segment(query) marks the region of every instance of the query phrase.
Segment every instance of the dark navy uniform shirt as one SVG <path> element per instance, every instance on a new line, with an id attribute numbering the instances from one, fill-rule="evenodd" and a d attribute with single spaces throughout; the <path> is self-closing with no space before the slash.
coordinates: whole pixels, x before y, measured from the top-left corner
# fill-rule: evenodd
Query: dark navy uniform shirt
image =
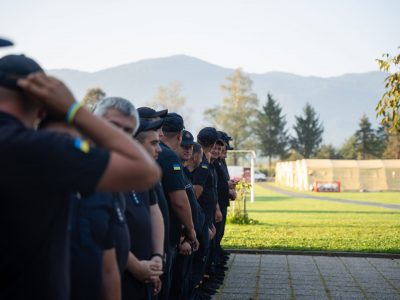
<path id="1" fill-rule="evenodd" d="M 186 186 L 186 190 L 190 203 L 192 211 L 192 215 L 194 224 L 196 231 L 197 232 L 201 232 L 202 229 L 204 225 L 205 220 L 205 216 L 203 210 L 198 201 L 193 187 L 191 179 L 192 178 L 192 174 L 185 166 L 184 171 Z"/>
<path id="2" fill-rule="evenodd" d="M 203 187 L 203 191 L 198 200 L 207 218 L 208 222 L 213 222 L 213 218 L 216 207 L 217 201 L 216 180 L 216 176 L 214 168 L 212 164 L 209 164 L 204 154 L 202 161 L 198 167 L 193 171 L 193 185 L 198 185 Z"/>
<path id="3" fill-rule="evenodd" d="M 135 192 L 125 193 L 126 197 L 126 209 L 125 213 L 128 225 L 130 237 L 130 250 L 138 260 L 150 260 L 153 252 L 152 231 L 152 225 L 150 215 L 150 206 L 157 204 L 157 200 L 153 191 L 148 191 L 146 192 Z M 133 276 L 131 272 L 126 269 L 122 277 L 122 299 L 144 299 L 146 294 L 146 289 L 145 285 Z"/>
<path id="4" fill-rule="evenodd" d="M 229 186 L 228 182 L 229 178 L 228 175 L 225 170 L 225 166 L 222 161 L 221 159 L 218 159 L 213 162 L 217 176 L 218 183 L 217 186 L 218 202 L 221 208 L 222 207 L 228 207 L 229 205 Z"/>
<path id="5" fill-rule="evenodd" d="M 178 244 L 179 240 L 182 230 L 181 226 L 182 226 L 181 222 L 174 212 L 170 202 L 169 192 L 180 190 L 185 190 L 185 184 L 183 176 L 183 167 L 180 158 L 167 146 L 161 142 L 160 144 L 162 151 L 159 155 L 157 161 L 161 168 L 163 173 L 162 180 L 162 184 L 169 208 L 170 218 L 170 230 L 169 235 L 170 241 L 170 245 L 174 246 Z"/>
<path id="6" fill-rule="evenodd" d="M 109 249 L 116 248 L 117 258 L 118 264 L 121 272 L 125 269 L 129 248 L 129 234 L 126 228 L 126 222 L 124 218 L 124 208 L 120 201 L 118 201 L 119 195 L 110 193 L 96 193 L 91 196 L 83 198 L 76 194 L 71 197 L 71 220 L 70 224 L 71 244 L 71 299 L 77 300 L 80 299 L 102 299 L 102 267 L 103 251 Z"/>
<path id="7" fill-rule="evenodd" d="M 167 254 L 169 237 L 170 225 L 170 220 L 168 204 L 164 194 L 163 188 L 161 183 L 159 182 L 154 186 L 153 191 L 155 192 L 157 199 L 158 204 L 163 217 L 164 227 L 164 253 Z"/>
<path id="8" fill-rule="evenodd" d="M 66 135 L 44 131 L 35 131 L 27 128 L 17 119 L 11 115 L 0 112 L 0 234 L 3 242 L 0 247 L 0 299 L 69 299 L 69 251 L 68 224 L 69 194 L 76 191 L 86 195 L 93 192 L 108 163 L 110 152 L 97 148 L 91 148 L 81 140 L 72 138 Z"/>

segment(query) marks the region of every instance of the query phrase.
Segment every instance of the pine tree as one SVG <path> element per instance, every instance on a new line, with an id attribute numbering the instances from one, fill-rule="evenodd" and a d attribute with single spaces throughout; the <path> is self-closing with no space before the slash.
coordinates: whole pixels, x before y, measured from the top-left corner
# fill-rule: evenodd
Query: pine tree
<path id="1" fill-rule="evenodd" d="M 357 159 L 356 143 L 356 139 L 354 135 L 351 136 L 351 137 L 346 140 L 345 141 L 339 150 L 339 156 L 344 159 L 351 160 Z"/>
<path id="2" fill-rule="evenodd" d="M 315 158 L 322 159 L 339 159 L 340 157 L 340 155 L 333 145 L 329 144 L 325 145 L 322 145 L 318 150 L 315 155 Z"/>
<path id="3" fill-rule="evenodd" d="M 374 130 L 371 126 L 371 124 L 367 116 L 364 114 L 360 120 L 359 124 L 359 128 L 355 134 L 355 145 L 358 159 L 364 159 L 362 160 L 368 159 L 375 158 L 379 157 L 378 148 L 377 150 L 378 143 L 378 139 Z"/>
<path id="4" fill-rule="evenodd" d="M 295 150 L 305 158 L 309 158 L 314 155 L 317 151 L 322 141 L 322 137 L 324 130 L 322 123 L 320 123 L 319 119 L 313 107 L 308 103 L 307 103 L 303 110 L 304 117 L 300 116 L 295 116 L 295 124 L 293 128 L 296 134 L 296 136 L 291 139 L 292 148 Z"/>
<path id="5" fill-rule="evenodd" d="M 255 124 L 254 130 L 259 142 L 259 147 L 264 155 L 268 157 L 269 161 L 269 174 L 271 174 L 271 163 L 272 157 L 278 156 L 282 159 L 287 156 L 288 137 L 286 129 L 286 123 L 285 116 L 282 115 L 282 109 L 277 102 L 273 98 L 271 94 L 267 94 L 267 102 L 258 113 L 258 118 Z"/>

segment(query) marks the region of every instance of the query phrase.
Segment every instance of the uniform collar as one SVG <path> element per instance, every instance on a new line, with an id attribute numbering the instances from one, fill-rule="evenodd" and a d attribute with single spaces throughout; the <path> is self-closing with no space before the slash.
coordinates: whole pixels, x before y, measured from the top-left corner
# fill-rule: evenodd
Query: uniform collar
<path id="1" fill-rule="evenodd" d="M 19 119 L 12 115 L 11 114 L 0 111 L 0 124 L 4 122 L 8 123 L 9 122 L 17 123 L 22 126 L 25 127 L 24 125 Z"/>

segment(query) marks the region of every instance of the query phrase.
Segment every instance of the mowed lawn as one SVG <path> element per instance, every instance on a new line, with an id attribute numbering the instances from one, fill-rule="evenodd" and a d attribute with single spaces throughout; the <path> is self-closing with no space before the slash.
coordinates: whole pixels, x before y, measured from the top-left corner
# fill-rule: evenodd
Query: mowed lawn
<path id="1" fill-rule="evenodd" d="M 324 201 L 291 197 L 271 192 L 257 184 L 255 188 L 256 201 L 252 204 L 248 201 L 248 209 L 249 217 L 259 221 L 258 225 L 241 225 L 227 224 L 223 245 L 227 248 L 258 249 L 305 250 L 350 251 L 400 253 L 400 210 L 352 204 L 346 204 Z M 373 198 L 375 202 L 400 204 L 400 192 L 399 197 L 378 199 Z M 346 199 L 365 200 L 360 195 L 347 193 L 340 193 L 340 198 Z M 374 193 L 378 198 L 381 193 Z M 327 192 L 320 195 L 327 196 Z"/>

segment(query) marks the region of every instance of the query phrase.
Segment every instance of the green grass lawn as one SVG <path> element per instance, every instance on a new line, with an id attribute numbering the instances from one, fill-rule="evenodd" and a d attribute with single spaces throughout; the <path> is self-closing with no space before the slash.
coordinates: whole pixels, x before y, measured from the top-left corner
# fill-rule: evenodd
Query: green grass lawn
<path id="1" fill-rule="evenodd" d="M 400 210 L 393 210 L 384 208 L 364 206 L 290 197 L 268 191 L 257 184 L 255 188 L 256 199 L 254 204 L 248 202 L 248 209 L 249 217 L 257 220 L 261 223 L 254 225 L 241 225 L 227 224 L 225 236 L 223 242 L 224 247 L 229 248 L 260 249 L 348 251 L 373 252 L 381 252 L 400 253 Z"/>
<path id="2" fill-rule="evenodd" d="M 400 204 L 400 192 L 338 192 L 340 193 L 332 192 L 306 192 L 300 191 L 287 187 L 282 186 L 275 183 L 267 183 L 270 185 L 283 189 L 294 192 L 303 193 L 301 194 L 309 195 L 325 197 L 341 199 L 345 199 L 352 200 L 370 202 L 375 202 L 387 204 Z"/>

